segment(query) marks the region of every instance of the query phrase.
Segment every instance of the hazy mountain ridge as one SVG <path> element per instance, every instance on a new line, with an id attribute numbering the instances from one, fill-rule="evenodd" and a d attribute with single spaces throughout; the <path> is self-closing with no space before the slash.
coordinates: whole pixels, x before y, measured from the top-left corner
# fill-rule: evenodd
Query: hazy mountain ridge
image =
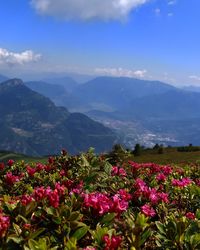
<path id="1" fill-rule="evenodd" d="M 48 97 L 57 105 L 66 107 L 76 112 L 83 112 L 93 119 L 115 130 L 123 143 L 132 147 L 135 143 L 140 142 L 145 145 L 152 145 L 157 142 L 166 144 L 177 145 L 191 143 L 200 144 L 200 137 L 198 136 L 200 123 L 200 93 L 185 90 L 174 87 L 168 84 L 157 81 L 149 81 L 123 77 L 98 77 L 83 84 L 76 84 L 76 87 L 67 91 L 67 83 L 60 81 L 54 83 L 40 82 L 35 81 L 26 83 L 28 87 Z M 188 124 L 193 124 L 193 132 L 190 131 L 191 125 Z M 65 77 L 60 79 L 69 79 Z M 75 138 L 78 142 L 78 137 Z"/>
<path id="2" fill-rule="evenodd" d="M 191 85 L 189 86 L 185 86 L 181 89 L 188 91 L 196 92 L 200 92 L 200 86 L 195 86 Z"/>
<path id="3" fill-rule="evenodd" d="M 0 125 L 2 129 L 0 147 L 5 150 L 11 150 L 32 155 L 45 155 L 59 152 L 62 148 L 66 148 L 69 152 L 74 153 L 81 151 L 86 150 L 91 146 L 95 147 L 97 151 L 104 151 L 110 148 L 116 138 L 112 131 L 82 114 L 72 114 L 68 112 L 66 108 L 56 107 L 54 103 L 47 98 L 30 89 L 19 79 L 12 79 L 0 84 Z M 100 138 L 101 143 L 98 142 Z"/>
<path id="4" fill-rule="evenodd" d="M 5 81 L 9 79 L 9 78 L 5 76 L 0 74 L 0 83 Z"/>

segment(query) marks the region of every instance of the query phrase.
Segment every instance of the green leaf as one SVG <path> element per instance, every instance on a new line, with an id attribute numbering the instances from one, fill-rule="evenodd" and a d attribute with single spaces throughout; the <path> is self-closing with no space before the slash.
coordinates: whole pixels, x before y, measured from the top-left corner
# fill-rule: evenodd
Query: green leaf
<path id="1" fill-rule="evenodd" d="M 196 212 L 196 216 L 199 221 L 200 219 L 200 209 L 197 209 Z"/>
<path id="2" fill-rule="evenodd" d="M 159 231 L 159 233 L 164 234 L 162 235 L 166 235 L 165 232 L 164 226 L 161 222 L 157 221 L 155 223 Z"/>
<path id="3" fill-rule="evenodd" d="M 104 224 L 110 223 L 115 217 L 117 215 L 114 213 L 107 213 L 106 216 L 105 214 L 101 220 L 101 223 Z"/>
<path id="4" fill-rule="evenodd" d="M 22 231 L 21 229 L 17 224 L 13 223 L 13 227 L 17 236 L 19 237 L 21 235 Z"/>
<path id="5" fill-rule="evenodd" d="M 38 244 L 35 240 L 31 239 L 28 241 L 29 248 L 32 250 L 41 250 L 38 245 Z"/>
<path id="6" fill-rule="evenodd" d="M 89 229 L 89 227 L 87 226 L 83 227 L 82 227 L 76 230 L 76 232 L 71 236 L 76 239 L 77 239 L 77 242 L 79 240 L 86 235 Z"/>
<path id="7" fill-rule="evenodd" d="M 34 201 L 30 202 L 25 208 L 26 210 L 25 211 L 25 215 L 26 217 L 30 214 L 34 212 L 37 206 L 37 203 Z"/>
<path id="8" fill-rule="evenodd" d="M 83 216 L 79 213 L 81 212 L 75 211 L 77 212 L 72 212 L 69 218 L 69 221 L 73 221 L 78 220 Z"/>
<path id="9" fill-rule="evenodd" d="M 104 170 L 107 175 L 111 175 L 112 167 L 112 165 L 110 163 L 106 162 L 104 168 Z"/>
<path id="10" fill-rule="evenodd" d="M 75 229 L 80 227 L 84 227 L 86 225 L 82 222 L 77 221 L 73 221 L 71 222 L 70 223 L 70 227 L 72 230 L 76 230 Z"/>
<path id="11" fill-rule="evenodd" d="M 44 232 L 46 229 L 44 228 L 39 228 L 38 230 L 33 233 L 31 233 L 29 237 L 30 239 L 34 239 Z"/>
<path id="12" fill-rule="evenodd" d="M 152 234 L 151 230 L 149 229 L 144 232 L 142 234 L 140 241 L 140 245 L 141 247 Z"/>
<path id="13" fill-rule="evenodd" d="M 23 240 L 23 238 L 15 235 L 16 234 L 12 235 L 9 235 L 8 239 L 7 237 L 7 242 L 11 241 L 10 240 L 18 244 L 20 244 Z"/>
<path id="14" fill-rule="evenodd" d="M 70 241 L 69 239 L 65 245 L 65 248 L 63 249 L 68 250 L 77 250 L 78 249 L 76 245 L 77 244 L 77 240 L 74 238 L 70 238 Z"/>

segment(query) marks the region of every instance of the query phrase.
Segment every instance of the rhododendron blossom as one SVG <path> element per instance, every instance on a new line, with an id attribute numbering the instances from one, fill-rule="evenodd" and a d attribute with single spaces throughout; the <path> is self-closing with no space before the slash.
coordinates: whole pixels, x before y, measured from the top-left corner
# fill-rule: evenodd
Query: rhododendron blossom
<path id="1" fill-rule="evenodd" d="M 7 216 L 2 215 L 4 214 L 0 214 L 0 238 L 4 237 L 10 225 L 10 218 Z"/>
<path id="2" fill-rule="evenodd" d="M 25 194 L 26 195 L 22 195 L 21 200 L 22 205 L 26 206 L 27 205 L 32 202 L 33 199 L 32 196 Z"/>
<path id="3" fill-rule="evenodd" d="M 57 208 L 59 205 L 59 197 L 58 190 L 56 189 L 54 190 L 50 190 L 47 195 L 49 202 L 49 203 L 52 207 Z"/>
<path id="4" fill-rule="evenodd" d="M 5 164 L 4 163 L 0 163 L 0 171 L 3 170 L 4 170 L 5 166 Z"/>
<path id="5" fill-rule="evenodd" d="M 15 183 L 20 181 L 20 176 L 16 176 L 11 173 L 13 172 L 7 172 L 5 178 L 6 183 L 9 185 L 13 185 Z"/>
<path id="6" fill-rule="evenodd" d="M 161 173 L 157 175 L 156 176 L 156 180 L 159 181 L 165 181 L 167 177 L 162 173 Z"/>
<path id="7" fill-rule="evenodd" d="M 36 171 L 36 168 L 32 168 L 29 166 L 28 165 L 26 169 L 28 174 L 28 175 L 32 177 L 32 175 L 33 177 Z"/>
<path id="8" fill-rule="evenodd" d="M 96 192 L 88 194 L 84 194 L 84 206 L 93 208 L 97 213 L 97 214 L 102 215 L 108 212 L 114 212 L 118 214 L 119 215 L 124 211 L 126 211 L 128 207 L 128 202 L 131 198 L 131 194 L 130 196 L 125 190 L 120 190 L 118 193 L 112 196 L 111 197 L 106 194 Z"/>
<path id="9" fill-rule="evenodd" d="M 105 235 L 104 234 L 103 241 L 105 244 L 104 250 L 117 250 L 120 246 L 122 241 L 122 237 L 120 236 L 112 236 L 110 239 L 109 235 Z"/>
<path id="10" fill-rule="evenodd" d="M 192 180 L 186 177 L 187 178 L 182 178 L 181 180 L 173 179 L 172 182 L 173 187 L 174 186 L 180 187 L 182 187 L 180 188 L 185 187 L 192 183 Z"/>
<path id="11" fill-rule="evenodd" d="M 10 168 L 14 163 L 14 160 L 10 159 L 9 159 L 7 163 L 7 164 Z"/>
<path id="12" fill-rule="evenodd" d="M 111 171 L 112 176 L 116 176 L 115 175 L 124 177 L 128 175 L 127 174 L 125 170 L 124 169 L 124 168 L 116 166 L 113 166 L 112 169 L 112 173 Z"/>
<path id="13" fill-rule="evenodd" d="M 187 212 L 185 216 L 189 219 L 194 220 L 196 217 L 194 213 L 190 212 L 188 212 L 188 214 Z"/>
<path id="14" fill-rule="evenodd" d="M 155 210 L 149 205 L 147 204 L 143 205 L 141 208 L 141 212 L 147 216 L 150 217 L 154 217 L 156 214 Z"/>
<path id="15" fill-rule="evenodd" d="M 46 197 L 46 191 L 44 187 L 43 186 L 41 187 L 35 188 L 34 193 L 33 191 L 33 196 L 36 201 L 40 201 Z"/>

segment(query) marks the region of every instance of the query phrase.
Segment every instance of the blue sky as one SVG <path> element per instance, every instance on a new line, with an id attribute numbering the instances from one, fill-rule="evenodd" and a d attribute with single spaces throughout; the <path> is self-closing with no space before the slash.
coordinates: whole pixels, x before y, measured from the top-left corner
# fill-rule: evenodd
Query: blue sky
<path id="1" fill-rule="evenodd" d="M 199 13 L 200 7 L 200 1 L 195 0 L 91 0 L 16 0 L 0 1 L 0 73 L 5 73 L 13 75 L 17 72 L 21 74 L 32 72 L 36 74 L 41 71 L 58 72 L 74 72 L 87 74 L 137 77 L 147 79 L 159 79 L 177 85 L 191 84 L 200 86 L 200 17 Z"/>

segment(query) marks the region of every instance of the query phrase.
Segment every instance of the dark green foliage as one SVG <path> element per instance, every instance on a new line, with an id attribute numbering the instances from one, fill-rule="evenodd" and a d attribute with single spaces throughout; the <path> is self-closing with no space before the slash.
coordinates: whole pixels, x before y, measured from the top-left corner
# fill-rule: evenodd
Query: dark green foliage
<path id="1" fill-rule="evenodd" d="M 158 154 L 163 154 L 164 153 L 164 149 L 163 145 L 160 145 L 158 149 Z"/>
<path id="2" fill-rule="evenodd" d="M 140 156 L 141 154 L 141 149 L 142 151 L 140 144 L 137 144 L 136 143 L 135 148 L 133 152 L 134 156 Z"/>
<path id="3" fill-rule="evenodd" d="M 189 146 L 178 147 L 177 150 L 179 152 L 195 152 L 200 151 L 200 147 L 198 146 L 194 146 L 191 144 L 189 144 Z"/>

